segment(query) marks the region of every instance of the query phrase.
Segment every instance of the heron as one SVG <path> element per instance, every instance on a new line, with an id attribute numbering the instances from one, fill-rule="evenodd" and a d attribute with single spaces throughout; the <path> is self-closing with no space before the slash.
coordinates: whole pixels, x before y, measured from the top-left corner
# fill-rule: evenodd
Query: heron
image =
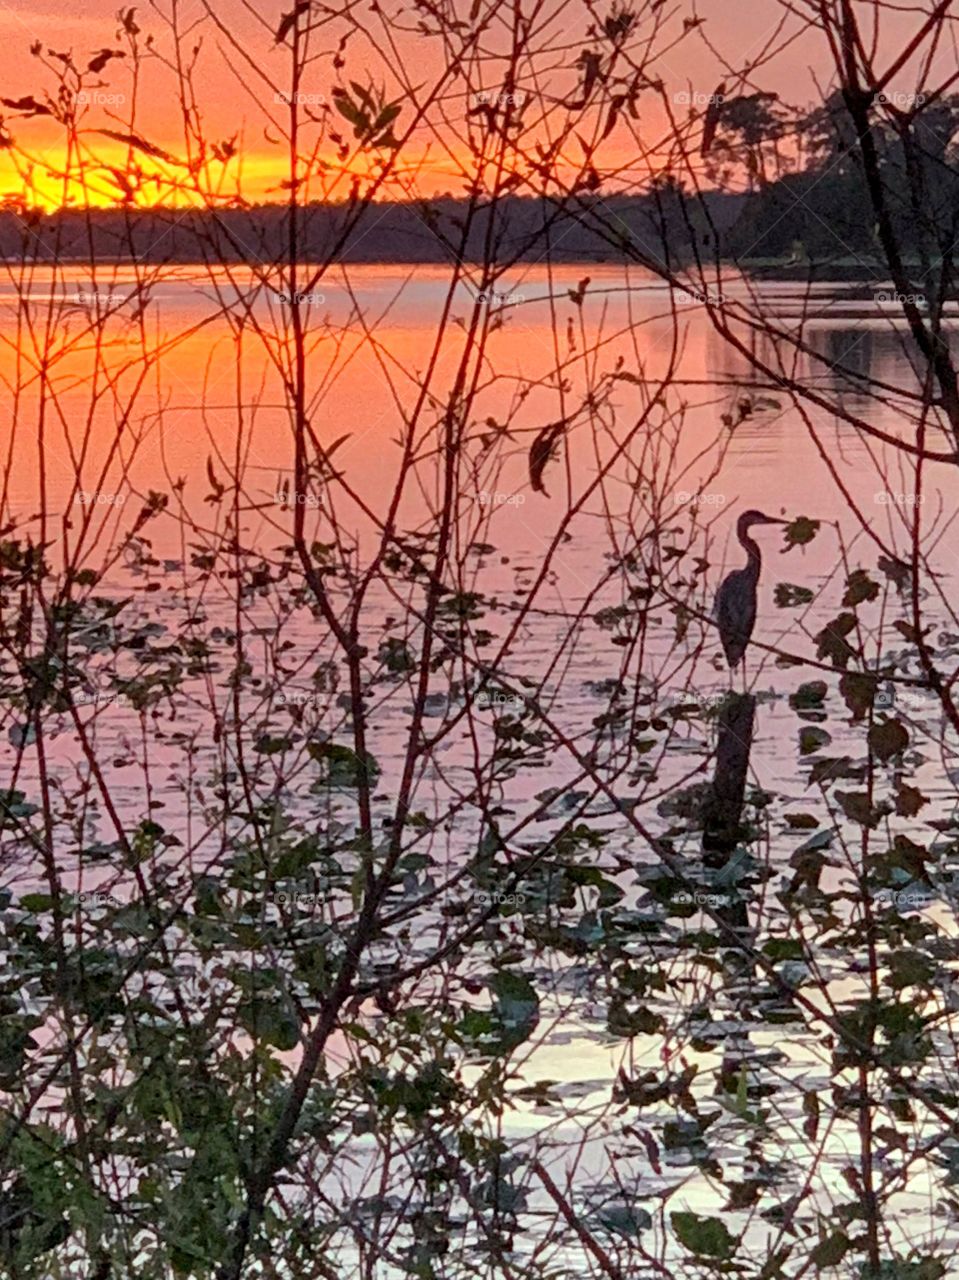
<path id="1" fill-rule="evenodd" d="M 755 625 L 757 610 L 757 589 L 761 568 L 761 554 L 759 546 L 749 534 L 751 526 L 763 524 L 786 524 L 783 520 L 768 516 L 758 510 L 752 509 L 742 513 L 738 519 L 736 528 L 737 538 L 747 554 L 747 566 L 729 573 L 719 587 L 716 598 L 715 615 L 722 645 L 730 669 L 734 669 L 743 659 Z"/>

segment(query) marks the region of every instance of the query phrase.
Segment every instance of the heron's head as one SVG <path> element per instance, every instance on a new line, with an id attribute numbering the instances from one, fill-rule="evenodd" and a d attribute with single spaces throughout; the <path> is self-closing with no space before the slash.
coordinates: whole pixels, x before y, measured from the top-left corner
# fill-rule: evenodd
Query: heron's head
<path id="1" fill-rule="evenodd" d="M 781 525 L 788 522 L 781 519 L 769 516 L 757 509 L 750 509 L 740 514 L 737 523 L 737 537 L 743 538 L 752 526 L 766 524 L 777 524 Z"/>

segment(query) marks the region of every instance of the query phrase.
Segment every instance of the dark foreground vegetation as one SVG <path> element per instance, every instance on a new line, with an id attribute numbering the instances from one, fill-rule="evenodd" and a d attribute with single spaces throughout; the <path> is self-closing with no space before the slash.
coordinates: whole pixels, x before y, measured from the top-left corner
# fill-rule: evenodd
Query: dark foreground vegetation
<path id="1" fill-rule="evenodd" d="M 4 221 L 0 367 L 5 393 L 0 475 L 0 1272 L 4 1280 L 729 1280 L 945 1280 L 959 1249 L 959 815 L 959 596 L 956 592 L 959 386 L 946 306 L 954 291 L 954 72 L 955 7 L 797 0 L 769 5 L 783 25 L 739 67 L 711 43 L 723 87 L 687 112 L 663 79 L 704 31 L 692 6 L 486 3 L 273 6 L 241 40 L 234 5 L 211 3 L 194 12 L 122 10 L 115 46 L 86 59 L 36 46 L 34 94 L 9 102 L 0 138 L 29 185 L 32 126 L 58 129 L 64 200 L 109 182 L 116 208 L 35 216 L 27 193 Z M 777 523 L 766 530 L 757 627 L 732 694 L 711 615 L 731 515 L 760 480 Z M 236 142 L 204 135 L 204 58 L 232 66 L 281 154 L 285 206 L 243 208 Z M 888 308 L 837 340 L 830 296 L 804 290 L 723 290 L 726 259 L 850 260 L 889 291 Z M 799 123 L 767 88 L 794 35 L 813 30 L 829 75 L 824 107 Z M 428 145 L 468 157 L 460 201 L 421 200 L 410 177 Z M 177 146 L 143 137 L 138 109 L 169 74 Z M 376 293 L 354 263 L 402 256 L 444 264 Z M 188 306 L 147 306 L 181 257 L 201 276 Z M 89 90 L 105 76 L 125 89 L 123 120 L 89 121 Z M 531 253 L 546 284 L 536 300 L 496 296 Z M 602 282 L 553 268 L 602 245 L 617 265 Z M 619 191 L 613 143 L 641 160 L 638 190 Z M 312 304 L 334 274 L 348 303 L 346 318 Z M 661 286 L 645 312 L 629 287 L 637 274 Z M 304 87 L 331 97 L 324 113 L 301 105 Z M 136 210 L 143 189 L 177 214 Z M 881 335 L 897 359 L 874 366 Z"/>

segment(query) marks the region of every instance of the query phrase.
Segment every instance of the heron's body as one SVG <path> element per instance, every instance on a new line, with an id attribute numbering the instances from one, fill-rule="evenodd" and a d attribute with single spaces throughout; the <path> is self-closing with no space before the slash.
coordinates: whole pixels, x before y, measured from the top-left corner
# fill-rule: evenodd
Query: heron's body
<path id="1" fill-rule="evenodd" d="M 730 668 L 734 668 L 743 660 L 755 625 L 757 613 L 757 592 L 761 566 L 761 550 L 747 530 L 754 524 L 783 522 L 752 509 L 742 514 L 737 523 L 737 536 L 747 555 L 746 567 L 729 573 L 720 585 L 716 599 L 716 620 L 724 652 Z"/>

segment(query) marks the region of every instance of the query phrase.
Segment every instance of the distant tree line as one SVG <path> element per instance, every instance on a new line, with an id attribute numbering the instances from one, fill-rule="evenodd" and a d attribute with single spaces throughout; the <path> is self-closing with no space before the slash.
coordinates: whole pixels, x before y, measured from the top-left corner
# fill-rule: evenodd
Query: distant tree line
<path id="1" fill-rule="evenodd" d="M 173 208 L 34 211 L 0 208 L 0 256 L 8 260 L 27 255 L 30 259 L 89 260 L 92 239 L 96 258 L 161 263 L 244 261 L 251 252 L 264 262 L 278 261 L 287 249 L 290 218 L 297 217 L 301 261 L 444 263 L 461 254 L 466 261 L 480 261 L 486 253 L 491 220 L 499 261 L 536 261 L 548 253 L 553 261 L 622 260 L 631 247 L 664 259 L 689 260 L 697 239 L 709 246 L 712 237 L 732 227 L 744 197 L 717 192 L 695 197 L 681 195 L 679 185 L 664 183 L 642 196 L 583 194 L 575 209 L 543 198 L 512 196 L 480 209 L 472 215 L 463 253 L 462 227 L 467 200 L 450 196 L 412 202 L 378 202 L 358 214 L 352 202 L 315 203 L 292 209 L 286 203 L 187 211 Z M 600 230 L 590 214 L 599 208 L 615 235 Z"/>

